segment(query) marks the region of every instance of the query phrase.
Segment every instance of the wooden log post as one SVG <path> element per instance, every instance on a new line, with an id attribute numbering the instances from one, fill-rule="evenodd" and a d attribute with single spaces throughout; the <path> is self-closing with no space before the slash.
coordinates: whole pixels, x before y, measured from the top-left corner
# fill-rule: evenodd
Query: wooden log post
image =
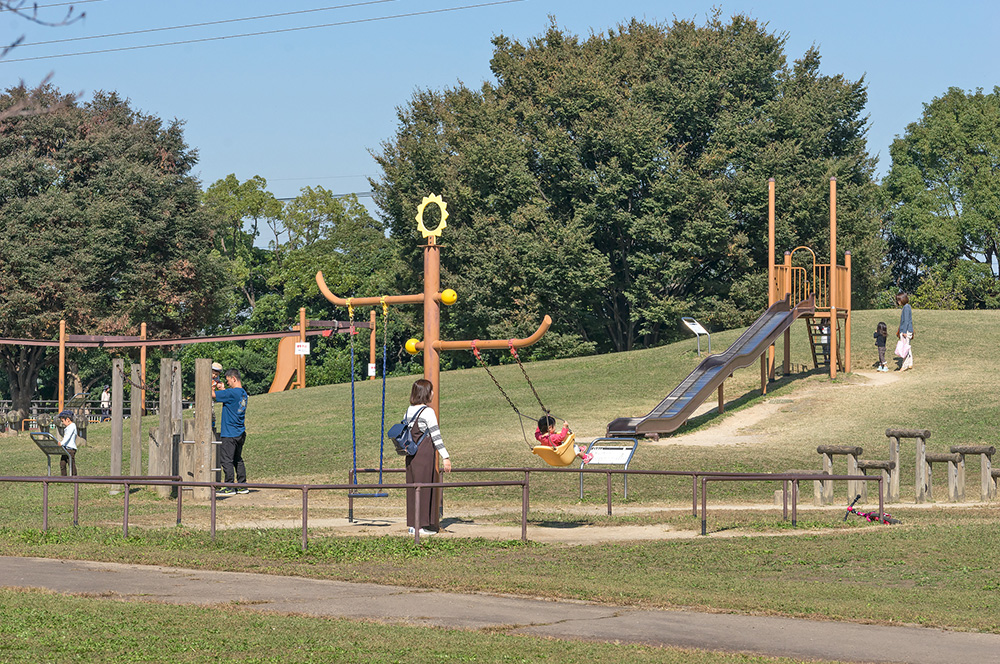
<path id="1" fill-rule="evenodd" d="M 900 459 L 900 444 L 902 439 L 914 439 L 916 444 L 915 493 L 915 502 L 924 503 L 927 491 L 927 477 L 925 456 L 926 452 L 926 442 L 930 435 L 930 431 L 926 429 L 887 429 L 885 434 L 890 440 L 889 459 L 896 462 L 896 471 L 893 482 L 890 486 L 886 502 L 898 502 L 900 497 L 899 488 L 899 477 L 901 468 Z"/>
<path id="2" fill-rule="evenodd" d="M 214 444 L 215 436 L 212 425 L 212 406 L 211 359 L 195 359 L 195 412 L 193 436 L 195 443 L 196 464 L 194 474 L 196 480 L 202 482 L 212 482 L 215 478 L 214 470 L 218 446 Z M 198 486 L 193 492 L 195 500 L 210 501 L 212 489 Z"/>
<path id="3" fill-rule="evenodd" d="M 847 457 L 847 475 L 858 475 L 858 458 L 863 452 L 863 447 L 853 446 L 821 445 L 817 447 L 817 452 L 823 456 L 822 472 L 833 476 L 833 455 L 843 455 Z M 831 505 L 834 501 L 833 480 L 823 480 L 823 488 L 822 503 Z M 848 485 L 849 501 L 854 499 L 858 492 L 857 480 L 849 480 Z"/>
<path id="4" fill-rule="evenodd" d="M 926 497 L 928 501 L 933 501 L 932 477 L 932 466 L 936 463 L 947 463 L 948 502 L 958 502 L 958 465 L 962 458 L 961 454 L 953 453 L 925 453 L 926 473 Z"/>
<path id="5" fill-rule="evenodd" d="M 133 476 L 142 475 L 142 463 L 141 444 L 142 390 L 137 386 L 141 385 L 140 366 L 132 363 L 131 367 L 130 406 L 130 449 L 129 474 Z"/>
<path id="6" fill-rule="evenodd" d="M 960 445 L 949 448 L 951 452 L 961 455 L 962 459 L 959 465 L 958 483 L 960 499 L 964 501 L 965 479 L 965 456 L 970 455 L 979 455 L 980 459 L 981 491 L 981 500 L 985 502 L 994 498 L 996 494 L 996 484 L 992 475 L 992 469 L 991 458 L 996 451 L 995 446 L 981 445 Z"/>
<path id="7" fill-rule="evenodd" d="M 823 481 L 819 480 L 813 480 L 813 504 L 817 506 L 823 506 Z M 784 471 L 784 472 L 790 474 L 815 474 L 815 470 L 796 469 Z"/>
<path id="8" fill-rule="evenodd" d="M 861 473 L 867 475 L 869 470 L 880 470 L 884 486 L 889 486 L 895 473 L 896 465 L 895 461 L 867 460 L 858 460 L 858 467 Z M 861 503 L 867 503 L 868 497 L 868 482 L 862 481 L 858 492 L 861 496 Z"/>
<path id="9" fill-rule="evenodd" d="M 123 410 L 124 396 L 123 389 L 124 359 L 117 358 L 112 360 L 111 406 L 111 457 L 110 476 L 121 476 L 123 465 L 123 426 L 124 414 Z M 112 492 L 117 493 L 117 485 Z"/>
<path id="10" fill-rule="evenodd" d="M 160 363 L 159 400 L 158 414 L 159 422 L 155 441 L 156 445 L 150 448 L 150 465 L 153 466 L 155 456 L 155 468 L 151 468 L 152 474 L 159 476 L 166 476 L 171 474 L 172 458 L 172 444 L 173 440 L 171 414 L 172 388 L 172 381 L 171 377 L 174 359 L 169 358 L 162 358 Z M 158 496 L 165 499 L 171 495 L 171 486 L 155 486 L 154 488 Z"/>

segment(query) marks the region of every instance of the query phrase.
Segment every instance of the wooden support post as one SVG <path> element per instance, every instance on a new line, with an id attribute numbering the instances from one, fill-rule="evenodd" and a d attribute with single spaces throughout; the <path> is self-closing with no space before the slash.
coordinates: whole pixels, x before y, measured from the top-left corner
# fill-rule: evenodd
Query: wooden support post
<path id="1" fill-rule="evenodd" d="M 155 443 L 150 449 L 150 462 L 152 475 L 165 476 L 170 474 L 171 464 L 172 431 L 171 426 L 171 396 L 172 386 L 171 375 L 174 361 L 170 358 L 161 358 L 159 388 L 160 388 L 158 414 L 159 422 Z M 154 488 L 158 496 L 166 498 L 170 496 L 170 487 L 156 486 Z"/>
<path id="2" fill-rule="evenodd" d="M 123 388 L 124 360 L 119 358 L 112 361 L 111 407 L 111 445 L 110 476 L 122 476 L 123 450 L 123 421 L 124 417 L 123 408 L 124 397 Z"/>
<path id="3" fill-rule="evenodd" d="M 761 382 L 761 389 L 762 395 L 767 395 L 767 353 L 763 353 L 760 358 Z"/>
<path id="4" fill-rule="evenodd" d="M 214 441 L 215 435 L 212 426 L 212 410 L 211 359 L 195 359 L 195 412 L 193 436 L 196 459 L 194 474 L 196 481 L 209 482 L 214 479 L 213 469 L 216 456 Z M 211 497 L 211 488 L 199 487 L 193 490 L 193 499 L 200 501 L 208 501 Z"/>
<path id="5" fill-rule="evenodd" d="M 724 382 L 719 384 L 718 391 L 718 413 L 721 414 L 724 412 Z"/>
<path id="6" fill-rule="evenodd" d="M 833 502 L 833 481 L 828 479 L 823 481 L 822 492 L 822 504 L 829 504 Z M 823 454 L 822 463 L 822 472 L 829 475 L 833 475 L 833 458 L 832 454 Z"/>
<path id="7" fill-rule="evenodd" d="M 371 370 L 376 367 L 376 310 L 373 308 L 370 313 L 369 360 L 369 366 Z M 375 380 L 377 371 L 369 370 L 369 380 Z M 385 369 L 383 366 L 383 372 Z"/>
<path id="8" fill-rule="evenodd" d="M 890 486 L 890 502 L 899 501 L 898 478 L 901 467 L 899 460 L 899 448 L 901 439 L 912 439 L 916 440 L 915 487 L 915 502 L 923 503 L 927 494 L 926 443 L 930 436 L 930 431 L 925 429 L 887 429 L 885 434 L 890 440 L 890 460 L 896 462 L 896 487 Z"/>
<path id="9" fill-rule="evenodd" d="M 146 370 L 147 348 L 143 344 L 140 348 L 140 377 L 139 384 L 143 386 L 140 390 L 140 401 L 141 405 L 139 415 L 146 415 L 146 391 L 145 387 L 147 374 Z M 140 324 L 140 336 L 141 340 L 146 340 L 147 331 L 146 322 Z"/>
<path id="10" fill-rule="evenodd" d="M 181 441 L 183 437 L 183 411 L 182 388 L 182 369 L 180 361 L 174 360 L 172 365 L 171 384 L 171 404 L 170 408 L 171 434 L 170 450 L 171 456 L 170 475 L 180 475 Z M 171 491 L 172 495 L 176 495 L 176 491 Z"/>
<path id="11" fill-rule="evenodd" d="M 844 350 L 845 362 L 845 373 L 851 373 L 851 321 L 852 317 L 851 276 L 851 252 L 847 251 L 845 255 L 846 279 L 847 282 L 844 290 L 846 301 L 841 304 L 846 309 L 845 332 Z"/>
<path id="12" fill-rule="evenodd" d="M 133 476 L 142 475 L 141 433 L 142 415 L 142 391 L 136 386 L 142 384 L 140 376 L 140 365 L 132 364 L 131 368 L 130 407 L 130 451 L 129 474 Z"/>
<path id="13" fill-rule="evenodd" d="M 985 501 L 992 499 L 996 492 L 996 485 L 992 476 L 991 456 L 996 452 L 995 446 L 981 445 L 961 445 L 951 447 L 950 452 L 961 455 L 961 462 L 959 463 L 958 480 L 960 496 L 964 501 L 965 475 L 966 457 L 978 455 L 980 460 L 980 467 L 981 487 L 980 500 Z"/>

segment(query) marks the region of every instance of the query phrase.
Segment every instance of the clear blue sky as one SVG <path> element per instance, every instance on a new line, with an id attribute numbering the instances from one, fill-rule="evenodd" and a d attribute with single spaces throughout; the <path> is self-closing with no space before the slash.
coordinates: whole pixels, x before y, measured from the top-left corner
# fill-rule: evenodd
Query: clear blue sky
<path id="1" fill-rule="evenodd" d="M 86 100 L 97 90 L 116 90 L 144 112 L 186 121 L 186 140 L 201 153 L 196 172 L 205 187 L 232 172 L 242 181 L 257 174 L 266 178 L 274 195 L 289 198 L 307 185 L 320 185 L 338 193 L 369 191 L 366 177 L 379 175 L 369 152 L 394 135 L 397 107 L 406 104 L 416 89 L 441 89 L 460 81 L 473 88 L 490 79 L 491 37 L 500 33 L 523 42 L 542 33 L 553 15 L 559 26 L 581 36 L 602 32 L 634 17 L 655 22 L 687 17 L 702 23 L 715 5 L 727 16 L 742 12 L 767 23 L 770 30 L 787 34 L 786 55 L 792 61 L 814 44 L 821 50 L 823 72 L 868 82 L 869 152 L 879 157 L 879 175 L 887 171 L 890 141 L 921 115 L 922 105 L 952 87 L 990 90 L 1000 83 L 1000 51 L 996 48 L 1000 3 L 984 0 L 935 1 L 845 0 L 838 3 L 784 1 L 527 0 L 477 7 L 487 0 L 385 0 L 378 2 L 319 0 L 170 0 L 77 0 L 76 11 L 86 11 L 86 19 L 65 27 L 40 27 L 0 13 L 0 36 L 9 41 L 23 33 L 30 42 L 84 37 L 339 6 L 335 9 L 257 20 L 18 48 L 0 63 L 0 83 L 5 88 L 23 80 L 31 86 L 52 71 L 54 84 L 64 91 L 80 91 Z M 211 41 L 27 61 L 17 59 L 289 29 L 320 24 L 339 24 L 320 28 Z M 57 0 L 37 0 L 44 18 L 58 19 L 67 8 Z M 468 9 L 411 15 L 464 6 Z"/>

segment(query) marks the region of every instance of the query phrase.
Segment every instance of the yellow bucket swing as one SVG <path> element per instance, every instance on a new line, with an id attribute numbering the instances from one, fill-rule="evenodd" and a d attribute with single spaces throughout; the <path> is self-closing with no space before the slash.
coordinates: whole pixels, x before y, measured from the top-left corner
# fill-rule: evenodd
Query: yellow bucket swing
<path id="1" fill-rule="evenodd" d="M 560 467 L 568 466 L 577 458 L 575 444 L 575 434 L 570 432 L 565 441 L 555 448 L 544 445 L 533 445 L 528 441 L 523 422 L 525 420 L 535 423 L 535 419 L 522 414 L 499 383 L 487 364 L 483 359 L 477 346 L 477 340 L 472 340 L 471 345 L 473 354 L 492 380 L 494 384 L 511 407 L 518 416 L 525 442 L 534 454 L 551 466 Z M 544 415 L 550 415 L 549 411 L 541 401 L 523 365 L 511 340 L 509 340 L 508 345 L 511 353 L 516 361 L 541 408 Z"/>

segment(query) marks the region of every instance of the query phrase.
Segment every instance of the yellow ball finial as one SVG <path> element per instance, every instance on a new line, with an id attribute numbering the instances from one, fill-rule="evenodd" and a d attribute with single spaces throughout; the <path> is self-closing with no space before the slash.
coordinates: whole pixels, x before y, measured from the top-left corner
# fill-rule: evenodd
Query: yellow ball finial
<path id="1" fill-rule="evenodd" d="M 405 344 L 405 349 L 410 355 L 414 355 L 418 354 L 417 343 L 419 343 L 419 340 L 415 338 L 410 338 Z"/>
<path id="2" fill-rule="evenodd" d="M 441 301 L 444 305 L 449 306 L 455 304 L 457 300 L 457 294 L 455 290 L 451 289 L 445 289 L 441 294 Z"/>
<path id="3" fill-rule="evenodd" d="M 416 216 L 417 226 L 424 238 L 431 236 L 440 237 L 442 230 L 447 227 L 446 219 L 448 218 L 447 205 L 439 195 L 432 194 L 423 198 Z M 424 226 L 423 219 L 423 214 L 426 207 L 432 203 L 436 204 L 439 208 L 440 212 L 440 221 L 437 227 L 433 231 L 429 230 Z"/>

